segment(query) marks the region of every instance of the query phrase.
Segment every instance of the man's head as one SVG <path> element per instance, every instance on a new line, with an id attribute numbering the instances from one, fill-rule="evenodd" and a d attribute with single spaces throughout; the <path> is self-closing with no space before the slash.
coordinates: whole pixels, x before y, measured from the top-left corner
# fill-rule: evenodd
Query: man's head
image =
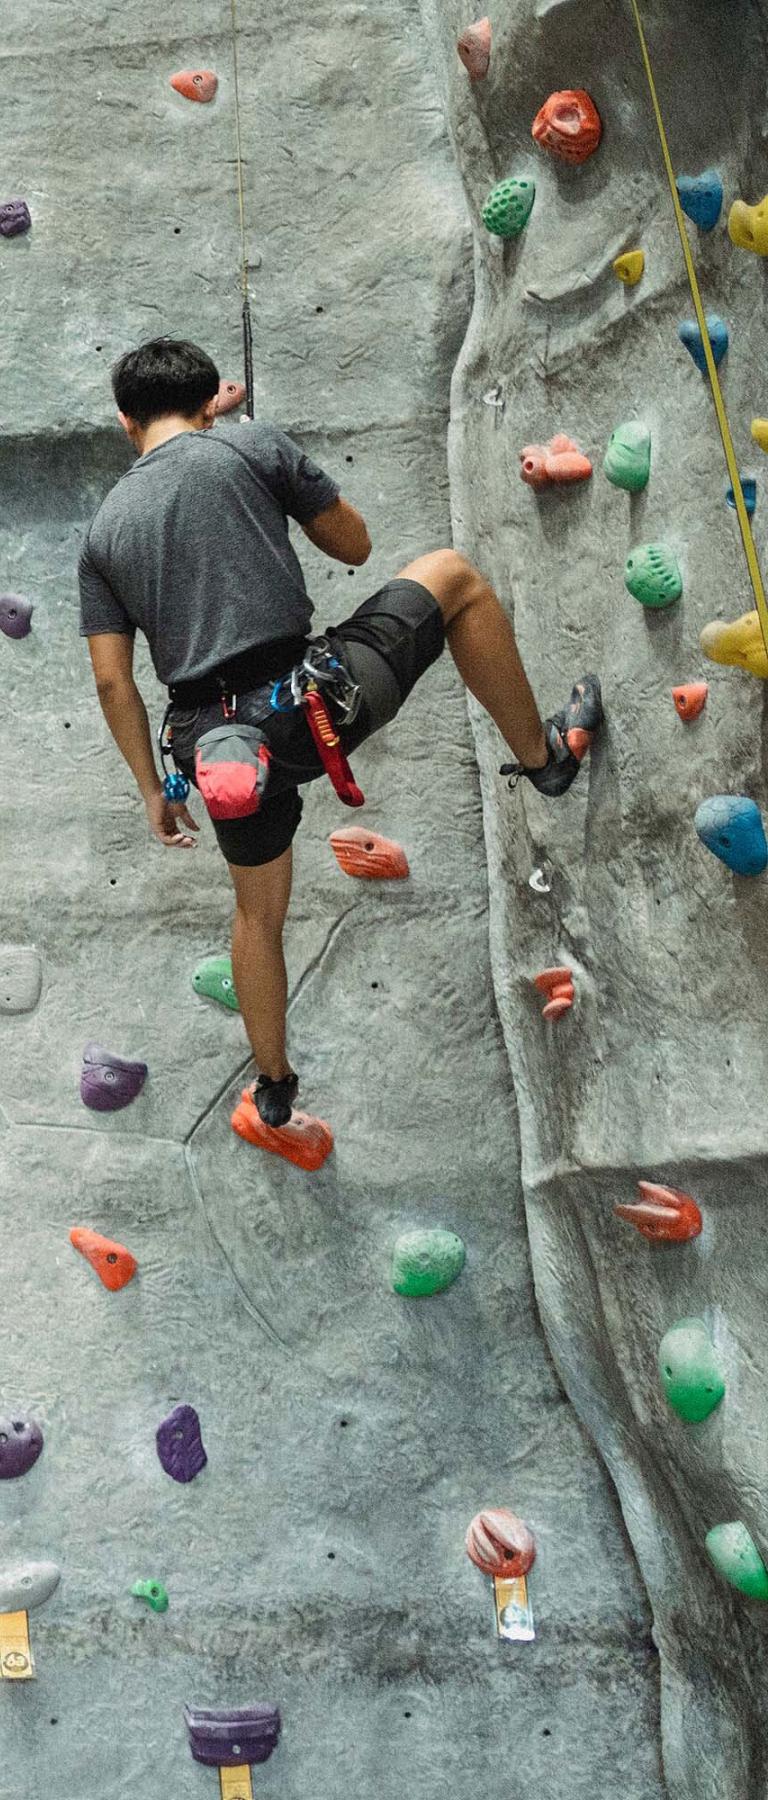
<path id="1" fill-rule="evenodd" d="M 112 384 L 120 421 L 140 455 L 147 446 L 146 440 L 152 427 L 175 423 L 177 429 L 209 429 L 214 423 L 220 375 L 211 358 L 192 342 L 158 337 L 123 355 L 112 369 Z M 161 432 L 159 441 L 175 432 Z"/>

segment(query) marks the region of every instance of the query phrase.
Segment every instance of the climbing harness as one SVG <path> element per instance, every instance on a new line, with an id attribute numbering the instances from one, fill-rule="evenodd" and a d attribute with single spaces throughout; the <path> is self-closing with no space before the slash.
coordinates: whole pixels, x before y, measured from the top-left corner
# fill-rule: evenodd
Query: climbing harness
<path id="1" fill-rule="evenodd" d="M 680 201 L 668 139 L 662 115 L 638 0 L 629 0 L 636 27 L 676 221 L 697 322 L 699 328 L 705 365 L 712 393 L 718 425 L 723 445 L 743 545 L 764 643 L 768 654 L 768 603 L 739 473 L 732 436 L 711 344 L 701 295 L 685 224 L 684 211 Z"/>
<path id="2" fill-rule="evenodd" d="M 248 264 L 246 248 L 245 219 L 245 202 L 239 81 L 237 0 L 230 0 L 234 104 L 236 136 L 236 159 L 240 238 L 243 343 L 246 396 L 246 413 L 251 420 L 254 415 L 254 390 L 252 322 L 248 286 Z"/>

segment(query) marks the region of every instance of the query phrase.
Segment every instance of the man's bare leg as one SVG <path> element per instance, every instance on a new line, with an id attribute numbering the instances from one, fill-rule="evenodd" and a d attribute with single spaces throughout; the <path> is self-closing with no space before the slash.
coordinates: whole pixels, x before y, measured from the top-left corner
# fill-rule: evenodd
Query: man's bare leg
<path id="1" fill-rule="evenodd" d="M 287 979 L 283 949 L 283 931 L 291 889 L 292 873 L 292 852 L 291 847 L 278 857 L 254 868 L 228 865 L 235 890 L 236 906 L 232 931 L 232 960 L 235 989 L 255 1060 L 260 1071 L 268 1080 L 279 1082 L 292 1074 L 286 1052 Z"/>

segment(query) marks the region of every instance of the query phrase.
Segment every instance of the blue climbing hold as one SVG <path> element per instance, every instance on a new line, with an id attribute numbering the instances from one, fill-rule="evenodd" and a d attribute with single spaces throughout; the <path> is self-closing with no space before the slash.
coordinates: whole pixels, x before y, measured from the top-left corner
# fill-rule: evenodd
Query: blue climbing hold
<path id="1" fill-rule="evenodd" d="M 706 362 L 703 341 L 697 320 L 685 320 L 678 326 L 678 336 L 700 371 L 706 374 Z M 706 315 L 706 322 L 714 363 L 718 366 L 727 352 L 729 344 L 729 335 L 727 326 L 719 315 L 711 313 Z"/>
<path id="2" fill-rule="evenodd" d="M 761 874 L 768 864 L 768 845 L 759 809 L 753 800 L 745 796 L 724 794 L 713 796 L 701 802 L 696 812 L 694 822 L 699 839 L 728 867 L 741 876 L 755 876 Z"/>
<path id="3" fill-rule="evenodd" d="M 710 168 L 696 177 L 682 176 L 677 179 L 676 184 L 681 206 L 686 215 L 703 231 L 711 231 L 719 219 L 723 202 L 723 183 L 718 171 Z"/>
<path id="4" fill-rule="evenodd" d="M 755 477 L 740 476 L 740 480 L 746 513 L 751 517 L 755 513 L 757 495 L 757 486 Z M 726 492 L 726 498 L 728 506 L 735 510 L 735 499 L 733 486 L 729 486 Z"/>

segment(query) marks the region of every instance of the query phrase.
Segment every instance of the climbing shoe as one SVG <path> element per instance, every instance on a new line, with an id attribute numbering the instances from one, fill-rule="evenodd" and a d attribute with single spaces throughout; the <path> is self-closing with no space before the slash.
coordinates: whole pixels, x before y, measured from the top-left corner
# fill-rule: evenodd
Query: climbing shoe
<path id="1" fill-rule="evenodd" d="M 529 768 L 517 763 L 508 763 L 501 766 L 500 773 L 511 778 L 508 785 L 513 789 L 523 775 L 546 797 L 556 797 L 566 792 L 572 783 L 603 719 L 603 712 L 600 683 L 597 675 L 589 674 L 576 683 L 565 708 L 543 723 L 548 752 L 548 761 L 541 769 Z"/>
<path id="2" fill-rule="evenodd" d="M 274 1128 L 286 1125 L 290 1119 L 299 1084 L 298 1077 L 293 1071 L 289 1075 L 279 1080 L 272 1080 L 262 1074 L 253 1085 L 251 1093 L 262 1122 Z"/>

